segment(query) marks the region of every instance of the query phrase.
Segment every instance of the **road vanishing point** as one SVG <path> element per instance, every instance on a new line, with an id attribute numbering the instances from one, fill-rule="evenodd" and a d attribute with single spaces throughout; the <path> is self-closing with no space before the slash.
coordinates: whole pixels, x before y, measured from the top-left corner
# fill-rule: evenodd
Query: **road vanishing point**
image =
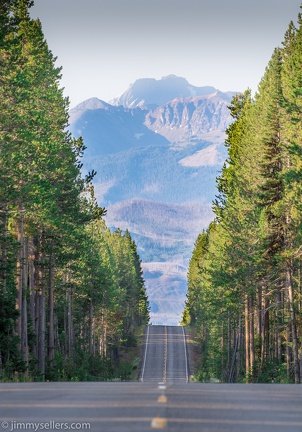
<path id="1" fill-rule="evenodd" d="M 32 430 L 36 431 L 47 430 L 53 432 L 59 430 L 88 430 L 98 432 L 140 432 L 158 430 L 176 432 L 302 432 L 302 385 L 286 384 L 209 384 L 189 382 L 190 367 L 188 359 L 184 327 L 160 326 L 148 326 L 146 330 L 141 365 L 140 382 L 93 382 L 5 383 L 0 384 L 0 432 Z"/>

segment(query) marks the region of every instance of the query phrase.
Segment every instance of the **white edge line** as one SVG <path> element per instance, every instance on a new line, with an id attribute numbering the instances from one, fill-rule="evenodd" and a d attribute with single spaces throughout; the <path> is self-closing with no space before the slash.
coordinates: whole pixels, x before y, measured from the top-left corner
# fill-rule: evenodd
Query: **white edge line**
<path id="1" fill-rule="evenodd" d="M 168 335 L 167 326 L 165 326 L 165 339 L 164 356 L 164 382 L 166 385 L 167 381 L 167 369 L 168 351 Z"/>
<path id="2" fill-rule="evenodd" d="M 186 382 L 187 384 L 189 380 L 188 377 L 188 364 L 187 353 L 186 342 L 186 338 L 184 330 L 184 327 L 182 326 L 183 335 L 184 339 L 184 347 L 185 355 L 186 371 Z"/>
<path id="3" fill-rule="evenodd" d="M 141 382 L 143 382 L 143 378 L 145 370 L 146 361 L 147 355 L 148 342 L 149 336 L 149 332 L 150 326 L 148 325 L 146 341 L 146 345 L 145 350 L 144 360 L 142 372 L 141 377 Z"/>

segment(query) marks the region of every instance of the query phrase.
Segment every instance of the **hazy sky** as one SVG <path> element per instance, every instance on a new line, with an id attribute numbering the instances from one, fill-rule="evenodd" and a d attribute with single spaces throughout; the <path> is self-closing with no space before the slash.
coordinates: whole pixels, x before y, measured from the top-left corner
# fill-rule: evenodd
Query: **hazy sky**
<path id="1" fill-rule="evenodd" d="M 36 0 L 31 15 L 40 18 L 49 47 L 58 58 L 58 65 L 63 66 L 63 74 L 62 85 L 71 102 L 71 107 L 88 98 L 95 96 L 106 101 L 121 94 L 138 78 L 151 77 L 158 79 L 169 74 L 173 74 L 187 78 L 190 83 L 197 86 L 211 85 L 223 91 L 242 91 L 249 87 L 255 91 L 275 47 L 281 44 L 290 20 L 296 22 L 302 0 Z"/>

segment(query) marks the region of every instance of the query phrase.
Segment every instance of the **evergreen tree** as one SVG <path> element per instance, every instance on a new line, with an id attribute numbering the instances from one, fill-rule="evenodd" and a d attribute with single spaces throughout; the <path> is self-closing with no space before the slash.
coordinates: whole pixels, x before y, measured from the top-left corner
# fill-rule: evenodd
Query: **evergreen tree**
<path id="1" fill-rule="evenodd" d="M 207 327 L 207 332 L 202 334 L 204 347 L 201 377 L 213 372 L 224 380 L 269 381 L 273 378 L 281 381 L 292 380 L 300 383 L 300 338 L 301 288 L 300 278 L 301 266 L 301 133 L 302 43 L 301 16 L 299 14 L 298 29 L 291 22 L 282 49 L 276 49 L 261 81 L 255 98 L 251 99 L 249 91 L 235 97 L 230 107 L 234 121 L 227 130 L 228 159 L 217 181 L 219 194 L 214 204 L 217 221 L 206 233 L 207 246 L 204 250 L 195 248 L 190 265 L 188 299 L 185 311 L 185 322 L 196 325 L 200 329 Z M 200 267 L 196 266 L 196 262 L 202 263 Z"/>
<path id="2" fill-rule="evenodd" d="M 29 10 L 33 2 L 26 0 L 1 2 L 0 33 L 0 113 L 0 227 L 1 231 L 0 294 L 1 319 L 0 326 L 0 366 L 5 377 L 20 371 L 42 379 L 71 379 L 78 368 L 79 379 L 88 379 L 100 373 L 105 380 L 113 376 L 112 360 L 124 342 L 134 331 L 136 327 L 148 322 L 148 304 L 136 247 L 129 234 L 112 234 L 101 219 L 107 211 L 97 205 L 92 184 L 95 172 L 89 173 L 85 178 L 81 178 L 81 157 L 85 149 L 83 139 L 74 140 L 68 131 L 68 102 L 60 88 L 61 69 L 55 66 L 55 59 L 45 42 L 40 21 L 30 19 Z M 123 311 L 123 300 L 127 305 Z M 117 249 L 122 257 L 116 256 Z"/>

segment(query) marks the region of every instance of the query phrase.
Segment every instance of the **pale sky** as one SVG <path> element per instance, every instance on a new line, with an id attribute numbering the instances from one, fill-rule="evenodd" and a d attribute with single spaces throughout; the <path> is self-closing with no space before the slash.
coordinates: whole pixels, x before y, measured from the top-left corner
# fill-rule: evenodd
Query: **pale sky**
<path id="1" fill-rule="evenodd" d="M 39 17 L 50 49 L 58 59 L 58 65 L 63 66 L 62 87 L 65 87 L 65 95 L 70 97 L 71 107 L 92 96 L 107 101 L 122 94 L 136 79 L 149 77 L 159 79 L 170 74 L 184 77 L 193 85 L 198 86 L 211 85 L 223 91 L 242 91 L 249 87 L 255 91 L 275 47 L 280 45 L 290 21 L 296 22 L 302 0 L 36 0 L 31 12 L 32 17 Z"/>

